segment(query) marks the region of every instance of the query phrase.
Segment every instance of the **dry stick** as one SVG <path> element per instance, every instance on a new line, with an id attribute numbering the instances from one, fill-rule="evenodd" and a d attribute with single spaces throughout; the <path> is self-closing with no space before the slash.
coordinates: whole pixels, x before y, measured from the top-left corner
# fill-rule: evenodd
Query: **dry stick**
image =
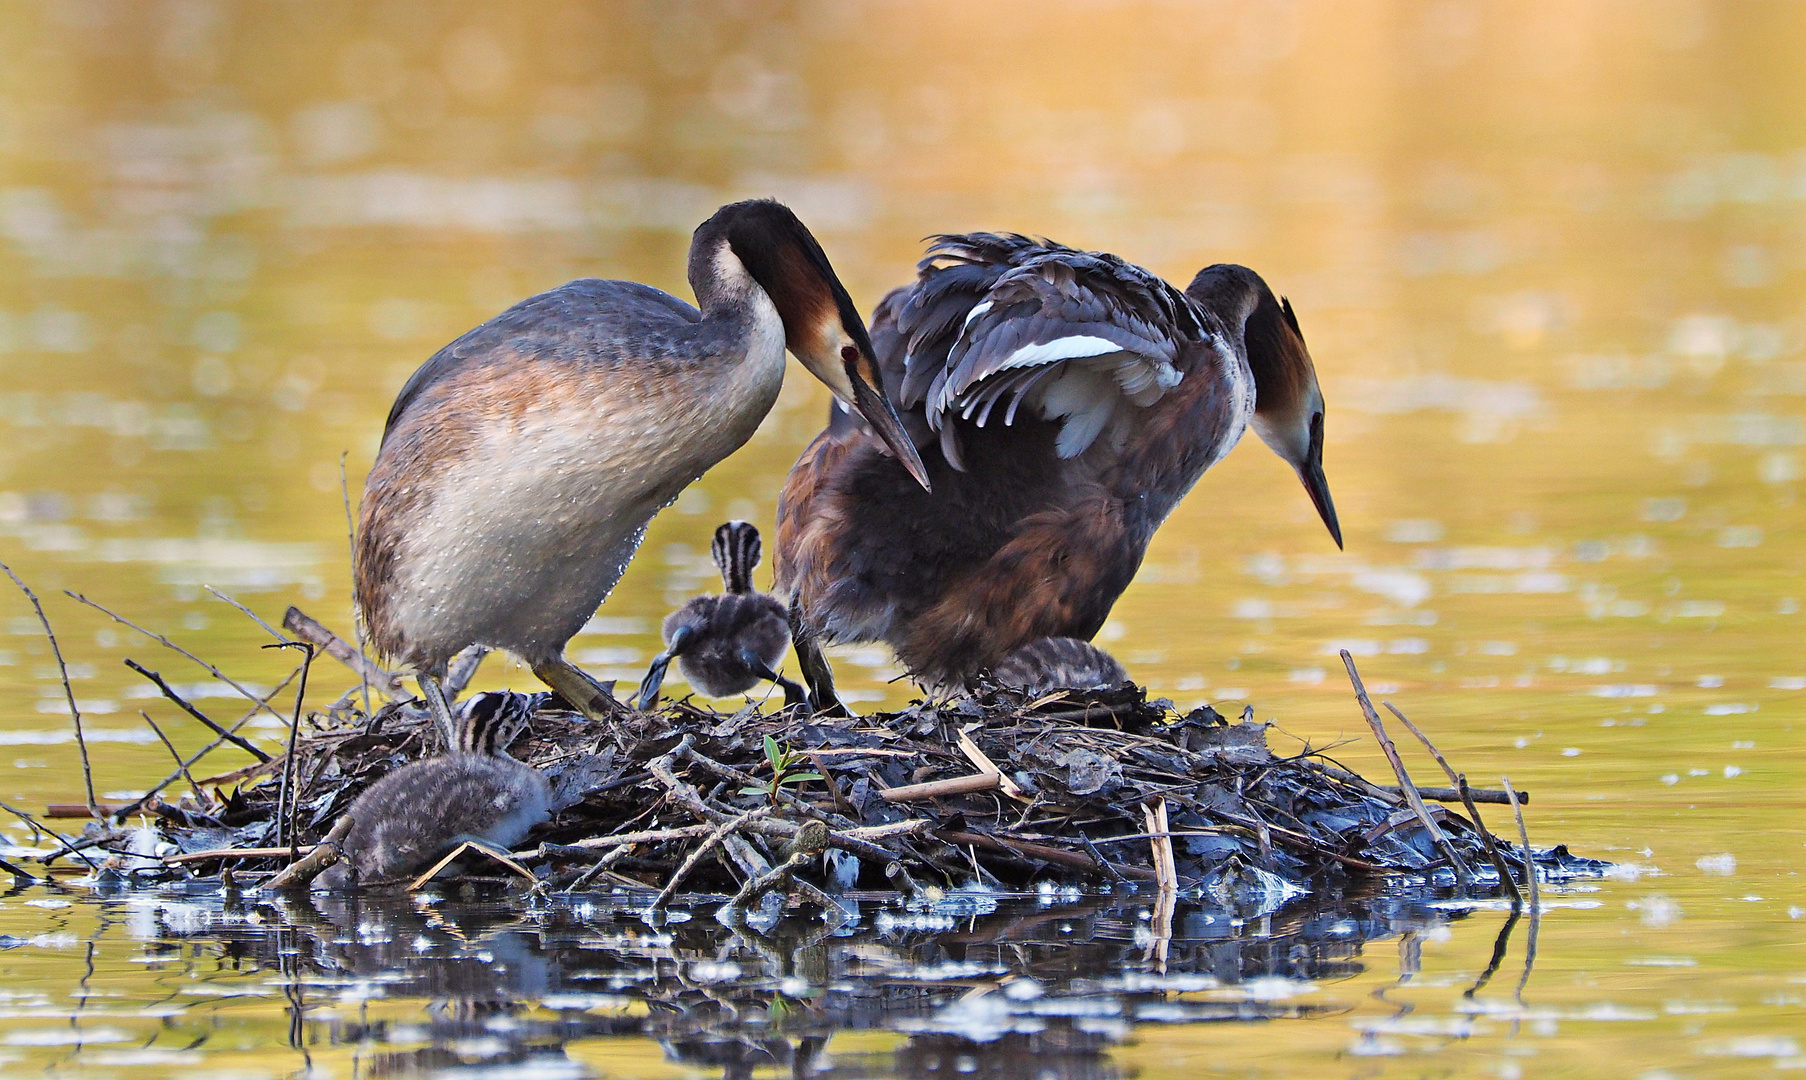
<path id="1" fill-rule="evenodd" d="M 1452 783 L 1480 836 L 1483 847 L 1500 877 L 1501 887 L 1508 891 L 1514 907 L 1521 904 L 1521 896 L 1507 865 L 1491 834 L 1484 824 L 1464 774 L 1457 773 L 1429 738 L 1389 700 L 1384 705 L 1429 751 Z"/>
<path id="2" fill-rule="evenodd" d="M 1516 998 L 1521 1004 L 1523 988 L 1527 985 L 1536 958 L 1538 934 L 1540 926 L 1540 889 L 1537 871 L 1529 841 L 1522 811 L 1508 777 L 1502 777 L 1503 786 L 1511 800 L 1522 847 L 1522 855 L 1530 897 L 1529 904 L 1529 927 L 1526 948 L 1525 967 L 1517 987 Z"/>
<path id="3" fill-rule="evenodd" d="M 178 771 L 171 774 L 133 802 L 112 812 L 115 822 L 122 821 L 157 795 L 161 790 L 182 777 L 182 773 Z M 301 669 L 297 668 L 254 707 L 243 715 L 228 731 L 234 733 L 258 714 L 259 708 L 266 707 L 269 701 L 299 675 Z M 191 767 L 203 757 L 225 743 L 225 738 L 221 737 L 208 744 L 187 759 L 185 765 Z"/>
<path id="4" fill-rule="evenodd" d="M 562 891 L 568 894 L 588 884 L 597 877 L 610 872 L 610 867 L 627 856 L 634 848 L 634 844 L 624 844 L 608 852 L 593 866 L 587 870 Z M 642 887 L 646 887 L 640 883 L 634 883 Z"/>
<path id="5" fill-rule="evenodd" d="M 208 802 L 204 793 L 195 781 L 183 761 L 179 752 L 167 736 L 146 711 L 140 709 L 140 715 L 151 728 L 172 755 L 182 776 L 188 783 L 197 801 L 197 805 L 206 806 Z"/>
<path id="6" fill-rule="evenodd" d="M 0 810 L 5 810 L 18 818 L 39 834 L 47 835 L 56 840 L 66 852 L 78 858 L 92 870 L 98 871 L 99 867 L 80 850 L 60 834 L 47 828 L 35 820 L 32 816 L 5 803 L 0 801 Z"/>
<path id="7" fill-rule="evenodd" d="M 697 863 L 729 834 L 740 827 L 769 813 L 769 807 L 754 809 L 716 827 L 705 837 L 702 843 L 693 849 L 651 903 L 650 910 L 657 911 L 666 906 Z"/>
<path id="8" fill-rule="evenodd" d="M 1499 877 L 1503 888 L 1510 894 L 1514 912 L 1522 905 L 1522 897 L 1508 865 L 1497 845 L 1493 836 L 1484 824 L 1471 796 L 1471 791 L 1464 774 L 1456 774 L 1458 790 L 1465 796 L 1465 806 L 1481 836 L 1483 846 Z"/>
<path id="9" fill-rule="evenodd" d="M 381 693 L 392 699 L 400 699 L 406 694 L 400 677 L 384 670 L 368 659 L 363 653 L 296 607 L 291 606 L 286 610 L 282 626 L 297 638 L 310 643 L 350 668 Z"/>
<path id="10" fill-rule="evenodd" d="M 247 700 L 268 711 L 279 720 L 285 719 L 281 714 L 268 705 L 267 701 L 223 673 L 220 669 L 162 635 L 137 624 L 87 597 L 69 590 L 64 590 L 65 594 L 78 602 L 102 612 L 117 622 L 134 630 L 191 660 L 218 680 L 233 688 Z"/>
<path id="11" fill-rule="evenodd" d="M 578 849 L 610 849 L 622 846 L 643 843 L 651 843 L 705 836 L 712 830 L 713 825 L 705 824 L 694 826 L 617 834 L 609 836 L 583 838 L 563 847 Z M 543 844 L 534 852 L 525 857 L 543 857 L 558 850 L 558 846 Z"/>
<path id="12" fill-rule="evenodd" d="M 276 819 L 277 842 L 279 846 L 285 843 L 292 848 L 295 842 L 294 808 L 289 805 L 291 794 L 298 796 L 295 786 L 296 759 L 295 752 L 302 709 L 306 691 L 308 674 L 316 648 L 310 642 L 283 642 L 263 648 L 299 648 L 305 654 L 284 756 L 282 780 L 280 785 Z M 285 840 L 285 818 L 287 822 L 287 835 Z"/>
<path id="13" fill-rule="evenodd" d="M 208 584 L 203 584 L 203 588 L 217 599 L 234 607 L 255 622 L 279 642 L 288 641 L 287 637 L 247 606 L 225 593 Z"/>
<path id="14" fill-rule="evenodd" d="M 693 741 L 687 738 L 671 751 L 672 758 L 687 760 L 722 779 L 748 786 L 770 787 L 752 775 L 736 768 L 724 764 L 702 754 L 694 748 Z M 854 823 L 838 814 L 824 813 L 806 801 L 779 789 L 776 801 L 806 816 L 843 828 L 852 827 Z"/>
<path id="15" fill-rule="evenodd" d="M 82 727 L 82 718 L 70 682 L 65 662 L 56 639 L 38 598 L 9 566 L 0 562 L 0 567 L 29 600 L 47 637 L 57 663 L 66 697 L 71 713 L 82 767 L 86 799 L 91 815 L 97 819 L 104 817 L 95 795 L 89 758 Z"/>
<path id="16" fill-rule="evenodd" d="M 303 855 L 312 853 L 318 845 L 304 845 L 294 849 L 285 847 L 237 848 L 226 848 L 208 849 L 164 857 L 163 862 L 170 864 L 180 864 L 218 859 L 237 858 L 277 858 L 288 856 L 297 851 Z"/>
<path id="17" fill-rule="evenodd" d="M 1402 798 L 1402 789 L 1391 786 L 1374 784 L 1351 772 L 1320 761 L 1308 763 L 1331 778 L 1355 785 L 1365 791 Z M 1423 799 L 1436 802 L 1453 803 L 1462 801 L 1459 791 L 1449 788 L 1420 786 L 1416 788 Z M 1491 804 L 1508 805 L 1508 800 L 1502 790 L 1490 789 L 1475 789 L 1470 793 L 1475 802 Z M 1519 791 L 1519 800 L 1527 804 L 1530 800 L 1529 792 Z"/>
<path id="18" fill-rule="evenodd" d="M 992 790 L 1001 787 L 1002 773 L 982 772 L 974 774 L 946 779 L 885 789 L 879 793 L 886 802 L 899 803 L 924 800 Z"/>
<path id="19" fill-rule="evenodd" d="M 418 890 L 426 885 L 444 869 L 468 852 L 475 852 L 485 856 L 537 885 L 539 880 L 528 870 L 506 854 L 497 851 L 484 844 L 467 840 L 460 844 L 431 867 L 413 880 L 407 887 L 410 892 Z"/>
<path id="20" fill-rule="evenodd" d="M 1442 849 L 1451 864 L 1459 884 L 1466 886 L 1472 878 L 1456 850 L 1431 817 L 1421 797 L 1413 785 L 1395 746 L 1385 731 L 1384 726 L 1365 690 L 1351 655 L 1347 650 L 1341 650 L 1340 654 L 1352 683 L 1356 696 L 1365 716 L 1393 770 L 1407 801 L 1422 823 L 1435 844 Z"/>
<path id="21" fill-rule="evenodd" d="M 266 763 L 271 760 L 271 756 L 240 736 L 229 731 L 205 715 L 168 685 L 158 672 L 148 670 L 130 658 L 125 658 L 123 662 L 129 668 L 155 684 L 164 695 L 191 716 L 225 740 L 253 755 L 261 762 Z"/>
<path id="22" fill-rule="evenodd" d="M 1001 770 L 977 745 L 966 732 L 960 731 L 958 745 L 960 749 L 980 772 L 996 774 L 999 779 L 999 784 L 1008 796 L 1019 801 L 1032 802 L 1017 783 Z"/>
<path id="23" fill-rule="evenodd" d="M 339 465 L 342 500 L 347 527 L 348 555 L 354 588 L 356 579 L 356 529 L 350 502 L 346 464 L 349 451 L 342 451 Z M 358 670 L 364 713 L 366 717 L 371 715 L 369 696 L 369 679 L 366 669 L 360 665 Z M 353 618 L 358 654 L 360 658 L 365 657 L 366 644 L 361 617 L 354 611 Z"/>
<path id="24" fill-rule="evenodd" d="M 674 748 L 664 756 L 649 763 L 648 770 L 671 794 L 681 804 L 702 820 L 717 825 L 730 816 L 709 806 L 694 787 L 676 776 L 671 766 L 690 749 L 694 741 L 693 735 L 687 733 Z M 725 835 L 721 844 L 748 879 L 756 879 L 768 871 L 769 866 L 746 841 L 737 836 Z"/>
<path id="25" fill-rule="evenodd" d="M 265 884 L 268 889 L 275 890 L 311 882 L 312 878 L 338 861 L 341 855 L 340 844 L 354 826 L 354 819 L 347 814 L 340 817 L 319 844 L 307 849 L 306 854 L 292 863 Z M 275 857 L 292 853 L 295 849 L 275 849 Z"/>

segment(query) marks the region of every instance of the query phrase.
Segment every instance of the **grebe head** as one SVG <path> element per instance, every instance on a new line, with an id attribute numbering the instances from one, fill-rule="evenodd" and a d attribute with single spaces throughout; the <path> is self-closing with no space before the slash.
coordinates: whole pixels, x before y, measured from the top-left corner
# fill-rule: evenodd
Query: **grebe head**
<path id="1" fill-rule="evenodd" d="M 1250 371 L 1255 385 L 1256 405 L 1251 427 L 1272 450 L 1294 468 L 1339 549 L 1344 543 L 1322 464 L 1325 407 L 1313 363 L 1289 300 L 1278 298 L 1257 274 L 1242 266 L 1221 264 L 1199 271 L 1186 293 L 1217 313 L 1232 329 L 1240 324 Z"/>
<path id="2" fill-rule="evenodd" d="M 924 489 L 930 486 L 925 468 L 884 390 L 865 323 L 813 235 L 791 210 L 774 200 L 753 200 L 724 206 L 698 228 L 693 239 L 689 271 L 691 285 L 706 308 L 705 291 L 717 291 L 741 270 L 768 295 L 783 322 L 787 348 L 839 399 L 865 418 Z"/>
<path id="3" fill-rule="evenodd" d="M 750 523 L 736 520 L 722 524 L 715 532 L 711 546 L 711 556 L 722 575 L 726 592 L 734 594 L 752 593 L 752 571 L 759 563 L 762 553 L 762 542 L 757 528 Z"/>

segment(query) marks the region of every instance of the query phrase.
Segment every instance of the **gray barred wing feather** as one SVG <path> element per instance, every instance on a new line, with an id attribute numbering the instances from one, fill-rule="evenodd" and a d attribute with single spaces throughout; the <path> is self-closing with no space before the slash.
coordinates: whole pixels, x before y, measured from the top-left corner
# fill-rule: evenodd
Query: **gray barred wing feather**
<path id="1" fill-rule="evenodd" d="M 1024 405 L 1038 416 L 1062 424 L 1055 451 L 1063 458 L 1076 457 L 1092 444 L 1124 406 L 1148 407 L 1181 381 L 1185 373 L 1177 363 L 1183 347 L 1207 336 L 1205 321 L 1188 297 L 1161 279 L 1114 256 L 1085 252 L 1016 235 L 973 234 L 935 237 L 919 279 L 896 315 L 897 332 L 907 349 L 900 405 L 923 407 L 929 426 L 940 433 L 944 455 L 959 468 L 961 447 L 953 419 L 985 427 L 993 418 L 1010 425 Z"/>

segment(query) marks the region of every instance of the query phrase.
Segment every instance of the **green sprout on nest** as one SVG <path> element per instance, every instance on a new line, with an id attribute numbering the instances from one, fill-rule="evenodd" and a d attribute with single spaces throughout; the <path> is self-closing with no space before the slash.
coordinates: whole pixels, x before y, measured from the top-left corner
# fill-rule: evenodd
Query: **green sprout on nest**
<path id="1" fill-rule="evenodd" d="M 765 785 L 744 787 L 740 794 L 764 795 L 775 807 L 780 792 L 787 787 L 824 779 L 820 773 L 811 771 L 803 756 L 781 745 L 771 735 L 764 735 L 763 742 L 765 756 L 772 770 L 771 780 Z"/>

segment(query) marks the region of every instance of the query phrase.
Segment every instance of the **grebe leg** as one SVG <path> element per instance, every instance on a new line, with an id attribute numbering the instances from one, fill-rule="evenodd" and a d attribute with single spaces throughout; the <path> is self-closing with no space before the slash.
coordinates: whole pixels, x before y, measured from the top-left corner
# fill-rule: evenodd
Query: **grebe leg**
<path id="1" fill-rule="evenodd" d="M 592 722 L 606 722 L 620 718 L 624 708 L 610 693 L 592 678 L 560 656 L 531 664 L 534 674 Z"/>
<path id="2" fill-rule="evenodd" d="M 674 632 L 666 649 L 653 660 L 639 687 L 634 707 L 641 711 L 648 711 L 656 705 L 661 687 L 671 660 L 679 656 L 695 636 L 695 630 L 689 626 L 681 626 Z"/>
<path id="3" fill-rule="evenodd" d="M 741 660 L 753 672 L 763 679 L 773 683 L 785 691 L 785 708 L 807 704 L 806 692 L 802 686 L 785 678 L 772 669 L 749 648 L 741 652 Z"/>
<path id="4" fill-rule="evenodd" d="M 838 697 L 835 691 L 831 666 L 822 652 L 815 631 L 806 624 L 799 602 L 793 598 L 788 610 L 788 619 L 793 645 L 801 671 L 809 687 L 808 703 L 813 713 L 825 716 L 851 717 L 851 713 Z"/>
<path id="5" fill-rule="evenodd" d="M 443 676 L 443 670 L 435 672 L 420 671 L 416 675 L 417 682 L 441 737 L 443 750 L 448 753 L 457 745 L 457 728 L 440 681 Z"/>

